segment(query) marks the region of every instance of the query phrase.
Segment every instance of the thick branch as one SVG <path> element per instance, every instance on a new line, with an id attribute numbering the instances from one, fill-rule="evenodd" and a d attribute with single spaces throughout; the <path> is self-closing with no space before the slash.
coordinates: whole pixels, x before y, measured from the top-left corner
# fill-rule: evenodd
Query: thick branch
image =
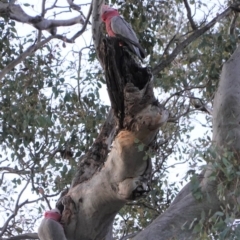
<path id="1" fill-rule="evenodd" d="M 105 237 L 112 224 L 115 215 L 128 200 L 133 200 L 140 196 L 143 192 L 148 190 L 146 181 L 148 173 L 149 161 L 144 160 L 146 148 L 152 142 L 160 126 L 166 121 L 168 116 L 167 112 L 156 106 L 149 107 L 138 114 L 135 118 L 138 126 L 137 130 L 133 132 L 125 131 L 121 131 L 116 137 L 111 150 L 105 163 L 103 168 L 93 176 L 90 180 L 77 185 L 71 189 L 63 202 L 64 205 L 63 218 L 67 238 L 72 239 L 101 239 Z M 139 151 L 137 139 L 146 147 Z M 75 228 L 77 222 L 79 228 Z"/>
<path id="2" fill-rule="evenodd" d="M 96 171 L 100 168 L 106 159 L 108 153 L 116 132 L 113 112 L 111 109 L 105 122 L 102 127 L 101 131 L 90 149 L 87 154 L 79 159 L 79 166 L 72 182 L 72 187 L 73 187 L 91 178 Z"/>
<path id="3" fill-rule="evenodd" d="M 127 201 L 136 199 L 149 191 L 148 183 L 151 175 L 151 162 L 146 152 L 154 141 L 160 126 L 167 121 L 168 116 L 168 112 L 161 107 L 156 100 L 153 94 L 153 87 L 150 70 L 142 67 L 135 60 L 135 59 L 124 46 L 119 45 L 118 39 L 112 39 L 106 38 L 99 45 L 99 57 L 104 67 L 108 89 L 115 116 L 115 119 L 111 116 L 105 124 L 108 127 L 109 120 L 113 120 L 118 125 L 111 126 L 110 130 L 114 130 L 113 132 L 108 130 L 103 132 L 103 137 L 100 137 L 101 142 L 95 143 L 91 151 L 84 156 L 83 164 L 83 168 L 79 168 L 71 188 L 66 196 L 62 198 L 63 212 L 62 219 L 67 239 L 109 239 L 111 234 L 112 221 L 117 213 Z M 108 153 L 110 144 L 112 150 Z"/>
<path id="4" fill-rule="evenodd" d="M 26 233 L 24 234 L 23 234 L 16 236 L 8 238 L 1 238 L 0 240 L 22 240 L 27 239 L 25 240 L 30 239 L 39 239 L 38 234 L 36 233 Z"/>
<path id="5" fill-rule="evenodd" d="M 196 223 L 200 220 L 203 213 L 208 217 L 209 212 L 214 213 L 220 209 L 220 203 L 216 195 L 214 185 L 208 185 L 205 193 L 203 196 L 203 200 L 196 200 L 193 195 L 191 189 L 191 181 L 180 191 L 181 199 L 177 199 L 177 201 L 172 203 L 168 209 L 159 217 L 152 222 L 148 227 L 141 232 L 133 239 L 140 240 L 152 240 L 159 239 L 157 240 L 176 239 L 180 240 L 191 239 L 197 239 L 197 234 L 192 233 L 194 227 Z"/>
<path id="6" fill-rule="evenodd" d="M 195 225 L 200 220 L 205 221 L 206 225 L 210 217 L 217 211 L 222 211 L 221 204 L 223 204 L 222 200 L 220 200 L 216 190 L 218 182 L 209 181 L 209 177 L 212 173 L 212 165 L 209 163 L 205 173 L 203 179 L 199 178 L 202 197 L 200 200 L 195 199 L 191 190 L 191 183 L 187 184 L 178 195 L 166 212 L 160 216 L 149 226 L 135 237 L 134 239 L 141 240 L 159 239 L 160 240 L 171 239 L 175 238 L 179 240 L 190 239 L 197 239 L 196 235 L 192 232 Z M 228 61 L 224 64 L 217 93 L 215 95 L 213 113 L 213 137 L 214 145 L 218 147 L 222 150 L 232 150 L 234 153 L 239 152 L 240 140 L 240 96 L 239 92 L 240 86 L 240 46 Z M 225 200 L 228 204 L 228 214 L 232 215 L 233 208 L 235 205 L 234 198 L 238 198 L 238 195 L 233 195 L 232 188 L 228 187 L 230 194 L 226 193 Z M 234 161 L 239 165 L 239 156 L 236 154 Z M 201 219 L 203 212 L 205 215 L 205 219 Z M 234 182 L 229 183 L 232 185 L 237 184 Z M 214 162 L 220 159 L 212 159 Z"/>
<path id="7" fill-rule="evenodd" d="M 46 19 L 39 16 L 33 17 L 29 15 L 24 12 L 20 5 L 1 3 L 0 1 L 0 16 L 6 16 L 13 20 L 15 20 L 22 23 L 27 23 L 32 25 L 38 29 L 39 30 L 47 30 L 55 27 L 64 26 L 70 26 L 79 23 L 84 24 L 84 20 L 82 16 L 80 15 L 71 19 L 61 20 Z"/>
<path id="8" fill-rule="evenodd" d="M 240 87 L 240 47 L 238 47 L 229 60 L 224 64 L 217 92 L 216 92 L 214 100 L 213 123 L 213 140 L 216 145 L 220 147 L 229 147 L 235 151 L 239 151 L 240 147 L 240 104 L 240 93 L 239 95 Z"/>
<path id="9" fill-rule="evenodd" d="M 102 41 L 103 36 L 102 27 L 102 22 L 100 18 L 101 5 L 105 4 L 105 0 L 93 0 L 92 5 L 93 5 L 92 16 L 92 34 L 95 47 L 97 54 L 99 53 L 99 48 L 100 44 Z"/>

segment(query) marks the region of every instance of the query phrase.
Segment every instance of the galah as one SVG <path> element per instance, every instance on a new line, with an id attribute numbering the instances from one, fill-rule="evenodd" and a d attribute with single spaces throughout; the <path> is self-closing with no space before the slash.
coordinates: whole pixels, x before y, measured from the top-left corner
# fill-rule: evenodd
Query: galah
<path id="1" fill-rule="evenodd" d="M 101 17 L 103 22 L 105 23 L 107 32 L 110 37 L 116 37 L 120 38 L 123 42 L 127 44 L 133 53 L 134 52 L 139 58 L 143 58 L 145 57 L 145 53 L 143 49 L 139 43 L 138 39 L 135 33 L 130 24 L 129 24 L 122 18 L 117 10 L 107 5 L 103 5 L 101 11 Z"/>
<path id="2" fill-rule="evenodd" d="M 40 239 L 41 240 L 67 240 L 65 236 L 64 230 L 62 225 L 60 223 L 61 215 L 59 210 L 58 209 L 54 209 L 52 210 L 46 211 L 44 215 L 44 218 L 41 223 L 38 229 L 38 235 Z"/>

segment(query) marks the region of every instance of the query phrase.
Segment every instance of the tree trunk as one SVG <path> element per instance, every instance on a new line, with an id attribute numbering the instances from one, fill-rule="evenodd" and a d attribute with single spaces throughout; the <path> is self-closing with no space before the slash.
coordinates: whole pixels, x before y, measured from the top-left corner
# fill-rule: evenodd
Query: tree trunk
<path id="1" fill-rule="evenodd" d="M 151 161 L 146 152 L 150 148 L 153 143 L 160 126 L 168 120 L 168 112 L 158 103 L 153 94 L 152 77 L 150 70 L 147 68 L 143 68 L 134 55 L 115 38 L 105 38 L 101 36 L 98 48 L 98 56 L 105 72 L 107 85 L 112 107 L 109 116 L 92 148 L 79 162 L 79 168 L 68 192 L 59 202 L 57 206 L 62 210 L 62 221 L 67 239 L 77 240 L 80 239 L 111 239 L 111 235 L 112 223 L 115 216 L 127 201 L 134 200 L 144 195 L 149 191 L 149 187 L 148 182 L 150 178 L 151 168 Z"/>
<path id="2" fill-rule="evenodd" d="M 156 239 L 160 240 L 173 239 L 183 240 L 188 239 L 196 239 L 196 236 L 193 232 L 193 228 L 202 218 L 206 224 L 210 217 L 214 215 L 217 211 L 221 211 L 221 206 L 228 204 L 228 208 L 230 208 L 229 216 L 234 211 L 235 199 L 239 198 L 239 194 L 233 196 L 229 194 L 232 190 L 231 186 L 227 192 L 226 190 L 225 200 L 218 197 L 217 190 L 217 186 L 220 181 L 211 181 L 209 177 L 213 171 L 212 162 L 219 161 L 219 159 L 226 151 L 230 151 L 236 153 L 231 161 L 236 161 L 236 164 L 239 164 L 239 154 L 238 154 L 240 143 L 240 129 L 239 127 L 240 121 L 240 47 L 239 46 L 229 60 L 224 64 L 217 92 L 216 92 L 214 100 L 213 119 L 213 145 L 216 149 L 216 158 L 211 160 L 206 169 L 199 178 L 199 183 L 201 188 L 202 196 L 201 200 L 195 198 L 191 189 L 191 182 L 184 187 L 170 206 L 163 214 L 156 219 L 145 229 L 137 235 L 134 239 L 140 240 L 144 239 L 145 240 Z M 235 181 L 229 183 L 232 187 L 236 183 Z"/>
<path id="3" fill-rule="evenodd" d="M 114 217 L 127 201 L 136 199 L 141 196 L 149 190 L 148 183 L 151 171 L 151 163 L 146 153 L 147 150 L 153 142 L 159 128 L 168 119 L 168 113 L 158 104 L 153 95 L 153 90 L 148 69 L 135 66 L 133 61 L 129 62 L 130 54 L 118 46 L 118 50 L 122 53 L 121 58 L 128 79 L 126 82 L 126 76 L 122 77 L 122 72 L 114 67 L 117 66 L 118 56 L 114 50 L 113 46 L 117 46 L 115 41 L 107 39 L 104 43 L 107 52 L 106 57 L 103 61 L 107 72 L 107 82 L 113 87 L 118 86 L 120 91 L 112 91 L 111 99 L 114 104 L 113 111 L 115 114 L 116 132 L 115 130 L 116 138 L 113 134 L 108 137 L 100 134 L 101 140 L 97 139 L 91 151 L 81 160 L 79 169 L 71 188 L 68 193 L 62 200 L 64 209 L 62 217 L 67 238 L 70 239 L 101 239 L 105 237 L 111 227 Z M 96 145 L 101 146 L 109 146 L 114 138 L 110 151 L 100 151 Z M 140 91 L 138 85 L 142 86 L 143 79 L 140 76 L 146 77 L 146 83 Z M 138 75 L 139 81 L 138 82 L 133 74 Z M 137 85 L 134 85 L 132 80 L 135 80 Z M 114 56 L 116 61 L 110 56 Z M 106 127 L 110 123 L 105 123 Z M 136 70 L 131 72 L 132 68 Z"/>
<path id="4" fill-rule="evenodd" d="M 111 239 L 112 223 L 116 214 L 124 205 L 128 201 L 134 200 L 142 196 L 149 191 L 148 182 L 151 171 L 151 162 L 146 153 L 153 143 L 159 128 L 168 118 L 168 112 L 161 107 L 154 97 L 150 69 L 142 67 L 128 49 L 120 44 L 118 39 L 105 38 L 102 34 L 98 11 L 103 1 L 100 1 L 93 5 L 93 35 L 99 59 L 105 72 L 107 85 L 112 108 L 101 132 L 89 152 L 79 160 L 79 168 L 68 193 L 59 201 L 58 206 L 63 211 L 62 220 L 67 239 L 71 240 L 104 239 Z M 208 178 L 213 172 L 213 164 L 209 163 L 198 179 L 201 196 L 197 200 L 193 193 L 191 181 L 180 192 L 167 211 L 156 219 L 145 229 L 133 239 L 194 239 L 193 229 L 202 218 L 206 223 L 214 213 L 219 210 L 223 201 L 219 199 L 216 189 L 219 182 Z M 219 150 L 222 146 L 237 150 L 239 136 L 238 132 L 240 108 L 238 104 L 240 100 L 239 92 L 240 74 L 238 65 L 240 61 L 240 50 L 238 49 L 228 62 L 224 66 L 218 91 L 215 96 L 214 105 L 213 132 L 213 146 Z M 220 159 L 211 159 L 212 162 Z M 231 201 L 230 196 L 227 200 Z"/>

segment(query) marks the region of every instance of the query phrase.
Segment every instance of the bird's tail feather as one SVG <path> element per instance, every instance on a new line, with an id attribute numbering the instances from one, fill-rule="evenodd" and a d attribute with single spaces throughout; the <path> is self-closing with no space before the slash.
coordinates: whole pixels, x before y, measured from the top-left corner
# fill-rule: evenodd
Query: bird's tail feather
<path id="1" fill-rule="evenodd" d="M 146 57 L 146 53 L 144 49 L 142 47 L 138 42 L 132 41 L 132 40 L 119 35 L 119 37 L 117 34 L 116 36 L 124 41 L 129 47 L 132 51 L 136 53 L 136 55 L 140 58 L 144 58 Z"/>

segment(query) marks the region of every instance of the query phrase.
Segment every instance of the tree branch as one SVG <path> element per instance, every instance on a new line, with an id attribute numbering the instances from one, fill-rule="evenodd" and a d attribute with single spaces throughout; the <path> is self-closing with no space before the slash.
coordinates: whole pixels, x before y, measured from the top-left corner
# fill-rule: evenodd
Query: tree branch
<path id="1" fill-rule="evenodd" d="M 212 184 L 208 184 L 205 188 L 206 193 L 203 196 L 203 200 L 197 200 L 193 195 L 191 189 L 191 181 L 182 189 L 174 201 L 166 211 L 156 219 L 146 228 L 137 235 L 133 240 L 158 239 L 158 240 L 175 239 L 181 240 L 188 239 L 197 239 L 197 234 L 192 233 L 194 227 L 196 222 L 200 219 L 202 213 L 205 212 L 207 218 L 209 213 L 213 214 L 220 209 L 220 203 L 216 194 L 215 190 L 216 186 Z M 152 238 L 148 238 L 149 235 Z"/>
<path id="2" fill-rule="evenodd" d="M 185 7 L 187 11 L 187 16 L 189 20 L 191 26 L 194 31 L 195 29 L 196 31 L 197 27 L 192 17 L 191 9 L 187 0 L 183 0 Z"/>
<path id="3" fill-rule="evenodd" d="M 39 30 L 47 30 L 58 27 L 63 26 L 71 26 L 78 23 L 84 24 L 85 22 L 82 16 L 80 15 L 71 19 L 59 20 L 50 19 L 46 19 L 41 16 L 37 16 L 33 17 L 29 15 L 24 12 L 20 5 L 1 3 L 0 1 L 0 16 L 7 17 L 13 20 L 23 23 L 31 24 L 32 25 Z"/>
<path id="4" fill-rule="evenodd" d="M 52 39 L 55 37 L 53 36 L 49 36 L 49 37 L 42 41 L 36 44 L 31 46 L 25 50 L 22 54 L 5 67 L 0 73 L 0 80 L 8 73 L 17 65 L 21 62 L 28 56 L 29 56 L 35 52 L 36 50 L 40 48 Z"/>
<path id="5" fill-rule="evenodd" d="M 239 162 L 240 136 L 239 124 L 240 120 L 240 110 L 239 106 L 240 98 L 239 92 L 240 78 L 240 70 L 239 66 L 240 60 L 240 46 L 233 54 L 229 60 L 224 64 L 217 92 L 215 94 L 213 112 L 213 145 L 215 146 L 216 154 L 212 155 L 212 159 L 208 159 L 209 161 L 207 166 L 201 175 L 197 176 L 197 180 L 199 191 L 201 195 L 198 199 L 194 197 L 194 191 L 190 182 L 183 188 L 167 210 L 134 238 L 138 240 L 153 239 L 165 240 L 166 239 L 177 239 L 181 240 L 188 239 L 197 239 L 197 233 L 193 231 L 195 225 L 199 222 L 205 226 L 209 223 L 209 219 L 218 211 L 224 211 L 224 205 L 227 209 L 227 214 L 231 215 L 235 215 L 236 199 L 238 195 L 237 189 L 238 179 L 228 180 L 226 175 L 222 172 L 220 166 L 222 153 L 229 150 L 235 154 L 232 159 L 232 164 L 238 168 Z M 216 180 L 212 180 L 213 168 L 212 162 L 218 162 L 219 166 L 216 170 L 221 172 L 221 178 L 216 178 Z M 227 186 L 224 199 L 219 196 L 217 189 L 223 180 Z M 202 218 L 202 214 L 205 214 L 204 219 Z"/>
<path id="6" fill-rule="evenodd" d="M 16 236 L 15 236 L 8 238 L 0 238 L 0 240 L 16 240 L 31 239 L 39 239 L 38 234 L 36 233 L 27 233 L 23 234 L 20 235 Z"/>
<path id="7" fill-rule="evenodd" d="M 44 17 L 45 13 L 45 6 L 46 0 L 42 0 L 42 7 L 41 16 Z"/>
<path id="8" fill-rule="evenodd" d="M 73 3 L 73 0 L 67 0 L 68 3 L 70 7 L 71 8 L 77 11 L 80 11 L 81 7 Z"/>
<path id="9" fill-rule="evenodd" d="M 44 11 L 42 11 L 42 15 L 41 15 L 43 18 L 46 13 L 48 11 L 54 8 L 55 6 L 56 8 L 56 4 L 58 0 L 54 0 L 56 1 L 53 3 L 51 7 L 44 9 Z"/>
<path id="10" fill-rule="evenodd" d="M 95 47 L 97 53 L 99 56 L 99 47 L 103 37 L 102 28 L 102 22 L 100 18 L 100 15 L 101 7 L 105 2 L 105 0 L 101 0 L 97 1 L 96 0 L 91 4 L 93 4 L 92 17 L 92 34 Z"/>
<path id="11" fill-rule="evenodd" d="M 0 233 L 0 237 L 3 236 L 3 235 L 5 232 L 7 228 L 9 223 L 11 220 L 12 219 L 16 216 L 19 209 L 24 205 L 25 205 L 28 200 L 24 201 L 22 204 L 18 205 L 20 199 L 22 195 L 29 183 L 29 182 L 28 180 L 26 184 L 23 188 L 19 194 L 16 202 L 15 207 L 13 214 L 9 216 L 9 217 L 4 224 L 1 230 L 3 231 Z"/>
<path id="12" fill-rule="evenodd" d="M 231 35 L 235 35 L 235 31 L 237 19 L 239 15 L 239 13 L 238 12 L 234 12 L 234 16 L 233 14 L 229 28 L 229 34 Z"/>
<path id="13" fill-rule="evenodd" d="M 195 31 L 186 39 L 177 46 L 170 55 L 169 55 L 164 59 L 163 59 L 154 67 L 152 72 L 153 72 L 154 75 L 158 74 L 161 71 L 166 67 L 170 65 L 170 64 L 184 48 L 185 48 L 199 37 L 211 28 L 218 22 L 229 14 L 232 10 L 232 6 L 231 6 L 226 9 L 226 10 L 219 14 L 214 18 L 207 24 L 203 27 Z M 239 6 L 240 4 L 238 4 L 234 6 Z"/>
<path id="14" fill-rule="evenodd" d="M 22 169 L 21 170 L 12 168 L 10 167 L 0 167 L 0 171 L 7 171 L 8 173 L 12 173 L 21 175 L 24 174 L 22 175 L 29 174 L 32 172 L 30 170 L 26 170 Z"/>
<path id="15" fill-rule="evenodd" d="M 82 36 L 82 34 L 85 30 L 89 21 L 92 11 L 92 3 L 91 6 L 90 6 L 88 14 L 84 24 L 81 30 L 74 35 L 71 39 L 74 43 L 74 40 L 80 36 L 81 34 Z"/>

